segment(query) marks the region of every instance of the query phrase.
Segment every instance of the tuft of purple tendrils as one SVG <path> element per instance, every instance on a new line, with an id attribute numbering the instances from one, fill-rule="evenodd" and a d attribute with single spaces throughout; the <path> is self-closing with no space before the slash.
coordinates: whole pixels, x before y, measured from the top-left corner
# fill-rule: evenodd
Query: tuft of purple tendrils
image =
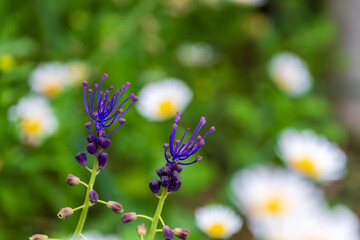
<path id="1" fill-rule="evenodd" d="M 104 129 L 110 127 L 113 123 L 118 122 L 119 125 L 111 132 L 101 137 L 107 137 L 114 133 L 117 129 L 125 123 L 124 115 L 132 106 L 134 102 L 138 101 L 138 97 L 131 93 L 126 99 L 121 102 L 121 98 L 122 98 L 126 90 L 130 85 L 129 81 L 124 85 L 110 98 L 110 91 L 114 88 L 111 86 L 107 91 L 102 91 L 102 87 L 104 80 L 109 76 L 105 73 L 99 87 L 99 85 L 95 83 L 94 90 L 90 89 L 87 90 L 88 83 L 85 81 L 83 82 L 84 94 L 84 102 L 85 108 L 88 114 L 94 123 L 96 129 L 98 133 Z M 90 130 L 91 135 L 97 140 L 99 136 L 94 135 L 91 129 L 92 127 L 90 123 L 85 126 Z M 126 110 L 121 109 L 126 102 L 131 101 L 129 105 Z M 86 96 L 88 92 L 88 101 Z"/>
<path id="2" fill-rule="evenodd" d="M 164 144 L 165 153 L 165 157 L 169 165 L 172 166 L 179 164 L 180 165 L 189 165 L 198 162 L 203 157 L 199 156 L 193 161 L 186 163 L 182 162 L 197 152 L 201 146 L 205 145 L 205 139 L 209 133 L 213 133 L 215 131 L 215 127 L 212 126 L 204 136 L 198 135 L 202 127 L 205 125 L 206 121 L 204 117 L 200 117 L 200 121 L 189 140 L 183 144 L 186 133 L 187 134 L 190 129 L 188 128 L 180 140 L 175 140 L 177 127 L 180 121 L 180 112 L 178 112 L 173 125 L 172 130 L 170 135 L 169 144 L 167 143 Z"/>

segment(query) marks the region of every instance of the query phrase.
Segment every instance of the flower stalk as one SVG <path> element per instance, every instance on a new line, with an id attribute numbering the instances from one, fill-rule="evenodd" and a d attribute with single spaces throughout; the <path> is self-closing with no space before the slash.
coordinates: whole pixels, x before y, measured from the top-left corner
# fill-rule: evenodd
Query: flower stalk
<path id="1" fill-rule="evenodd" d="M 165 200 L 168 195 L 168 191 L 167 188 L 163 188 L 162 193 L 160 196 L 159 202 L 154 216 L 153 219 L 150 230 L 148 240 L 153 240 L 157 231 L 156 232 L 157 228 L 158 222 L 161 217 L 161 215 L 160 217 L 164 204 Z"/>

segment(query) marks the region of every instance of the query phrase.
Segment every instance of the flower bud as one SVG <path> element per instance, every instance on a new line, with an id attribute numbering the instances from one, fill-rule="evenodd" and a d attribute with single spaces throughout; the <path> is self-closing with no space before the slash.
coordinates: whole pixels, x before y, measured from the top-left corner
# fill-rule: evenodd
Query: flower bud
<path id="1" fill-rule="evenodd" d="M 98 159 L 99 165 L 99 169 L 102 169 L 100 170 L 104 169 L 107 163 L 108 159 L 108 153 L 105 153 L 103 152 L 99 154 Z"/>
<path id="2" fill-rule="evenodd" d="M 165 188 L 169 187 L 171 182 L 170 178 L 168 176 L 165 176 L 161 177 L 161 186 Z"/>
<path id="3" fill-rule="evenodd" d="M 92 123 L 90 122 L 86 122 L 88 123 L 85 123 L 86 128 L 91 129 L 92 125 Z"/>
<path id="4" fill-rule="evenodd" d="M 84 88 L 86 88 L 88 85 L 87 81 L 83 81 L 83 83 L 82 83 Z"/>
<path id="5" fill-rule="evenodd" d="M 48 240 L 49 239 L 47 235 L 40 234 L 37 234 L 33 235 L 28 239 L 33 240 Z"/>
<path id="6" fill-rule="evenodd" d="M 100 138 L 99 139 L 98 143 L 103 149 L 107 149 L 111 144 L 111 140 L 107 138 L 102 138 L 104 137 Z"/>
<path id="7" fill-rule="evenodd" d="M 68 207 L 64 208 L 63 208 L 58 212 L 57 217 L 58 215 L 59 219 L 63 220 L 67 218 L 72 215 L 74 211 L 73 210 L 72 208 Z"/>
<path id="8" fill-rule="evenodd" d="M 95 138 L 91 135 L 89 135 L 88 137 L 87 135 L 87 139 L 88 143 L 91 143 L 95 142 Z"/>
<path id="9" fill-rule="evenodd" d="M 168 189 L 168 192 L 174 192 L 178 190 L 181 186 L 181 184 L 182 184 L 180 180 L 175 180 L 177 181 L 171 181 L 171 183 Z"/>
<path id="10" fill-rule="evenodd" d="M 175 171 L 176 171 L 180 173 L 183 169 L 181 166 L 182 165 L 176 164 L 173 169 Z"/>
<path id="11" fill-rule="evenodd" d="M 211 133 L 215 132 L 215 127 L 213 125 L 212 128 L 211 126 L 209 130 L 210 132 Z"/>
<path id="12" fill-rule="evenodd" d="M 155 194 L 159 192 L 161 186 L 161 182 L 157 180 L 152 180 L 149 184 L 150 189 L 154 194 L 155 192 Z"/>
<path id="13" fill-rule="evenodd" d="M 179 238 L 184 240 L 188 238 L 189 236 L 190 231 L 187 229 L 179 228 L 175 228 L 174 231 L 174 235 Z"/>
<path id="14" fill-rule="evenodd" d="M 79 164 L 83 166 L 86 166 L 87 164 L 87 158 L 86 153 L 82 152 L 80 153 L 78 153 L 75 157 Z"/>
<path id="15" fill-rule="evenodd" d="M 91 204 L 93 205 L 97 203 L 98 199 L 98 195 L 95 190 L 90 190 L 89 195 L 89 199 Z"/>
<path id="16" fill-rule="evenodd" d="M 137 226 L 137 233 L 139 237 L 144 236 L 146 235 L 147 229 L 144 223 L 142 224 Z"/>
<path id="17" fill-rule="evenodd" d="M 97 146 L 95 142 L 91 142 L 93 143 L 89 143 L 87 146 L 87 150 L 89 153 L 90 154 L 96 154 L 97 150 Z"/>
<path id="18" fill-rule="evenodd" d="M 80 182 L 80 178 L 71 174 L 68 174 L 67 178 L 66 179 L 66 183 L 71 186 L 77 186 Z"/>
<path id="19" fill-rule="evenodd" d="M 109 209 L 118 214 L 123 212 L 123 208 L 121 204 L 117 202 L 113 201 L 108 201 L 107 206 Z"/>
<path id="20" fill-rule="evenodd" d="M 175 180 L 179 180 L 180 176 L 180 173 L 174 170 L 175 171 L 172 171 L 171 175 L 170 173 L 171 179 L 175 181 Z"/>
<path id="21" fill-rule="evenodd" d="M 134 212 L 126 212 L 128 213 L 124 213 L 122 216 L 122 221 L 125 225 L 125 223 L 129 223 L 136 220 L 137 218 L 136 213 Z"/>
<path id="22" fill-rule="evenodd" d="M 170 228 L 170 227 L 166 225 L 162 228 L 164 237 L 165 240 L 170 240 L 174 238 L 174 233 Z"/>
<path id="23" fill-rule="evenodd" d="M 196 157 L 196 159 L 198 162 L 202 161 L 203 157 L 199 155 Z"/>

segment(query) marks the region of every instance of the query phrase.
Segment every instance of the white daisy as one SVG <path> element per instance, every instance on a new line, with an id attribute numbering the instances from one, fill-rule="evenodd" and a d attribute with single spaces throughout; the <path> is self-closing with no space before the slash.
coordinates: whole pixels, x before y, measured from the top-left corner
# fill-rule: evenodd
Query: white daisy
<path id="1" fill-rule="evenodd" d="M 89 73 L 88 66 L 86 63 L 80 61 L 77 61 L 67 64 L 68 69 L 69 73 L 69 83 L 74 85 L 78 85 L 82 83 L 84 81 L 86 81 Z"/>
<path id="2" fill-rule="evenodd" d="M 278 142 L 279 154 L 280 156 L 287 165 L 298 172 L 314 179 L 322 181 L 331 181 L 340 179 L 344 175 L 344 171 L 346 163 L 346 156 L 342 150 L 336 145 L 330 142 L 325 138 L 317 135 L 310 130 L 300 131 L 301 132 L 291 129 L 284 131 L 281 135 Z"/>
<path id="3" fill-rule="evenodd" d="M 39 65 L 32 73 L 29 80 L 31 88 L 34 92 L 47 96 L 51 97 L 55 96 L 59 94 L 64 90 L 70 79 L 69 72 L 69 68 L 65 65 L 58 62 L 52 63 L 44 63 Z"/>
<path id="4" fill-rule="evenodd" d="M 214 53 L 213 48 L 209 45 L 205 43 L 183 43 L 177 48 L 176 55 L 181 64 L 185 66 L 192 67 L 206 67 L 212 65 L 214 61 Z"/>
<path id="5" fill-rule="evenodd" d="M 274 56 L 271 61 L 269 65 L 269 73 L 271 78 L 280 89 L 285 92 L 291 95 L 296 96 L 301 95 L 307 93 L 310 89 L 312 85 L 312 78 L 308 70 L 306 63 L 302 61 L 299 57 L 292 53 L 284 52 Z"/>
<path id="6" fill-rule="evenodd" d="M 267 0 L 230 0 L 237 4 L 245 6 L 259 6 L 263 5 L 266 1 Z"/>
<path id="7" fill-rule="evenodd" d="M 285 221 L 278 221 L 276 220 L 260 222 L 261 227 L 260 228 L 257 222 L 256 231 L 253 232 L 255 236 L 265 240 L 338 240 L 342 239 L 353 240 L 360 240 L 360 235 L 359 220 L 355 214 L 345 207 L 339 206 L 331 210 L 320 208 L 318 211 L 310 212 L 306 215 L 299 216 L 295 218 L 290 218 Z M 250 223 L 250 228 L 253 229 L 255 223 Z"/>
<path id="8" fill-rule="evenodd" d="M 48 102 L 45 98 L 38 96 L 29 96 L 21 99 L 16 106 L 12 106 L 9 110 L 9 120 L 17 125 L 21 137 L 28 145 L 37 145 L 41 143 L 43 139 L 53 134 L 57 128 L 58 122 Z"/>
<path id="9" fill-rule="evenodd" d="M 256 220 L 271 219 L 283 219 L 292 215 L 296 215 L 310 210 L 316 208 L 323 203 L 322 192 L 314 187 L 311 183 L 291 172 L 283 169 L 273 168 L 268 168 L 261 166 L 241 171 L 236 174 L 232 182 L 232 187 L 235 197 L 234 201 L 248 218 Z"/>
<path id="10" fill-rule="evenodd" d="M 158 121 L 167 119 L 175 116 L 176 112 L 183 111 L 191 100 L 193 94 L 191 89 L 183 82 L 177 79 L 173 78 L 168 78 L 161 81 L 153 83 L 148 84 L 140 91 L 139 95 L 139 101 L 136 106 L 139 113 L 145 117 L 149 118 L 151 120 Z"/>
<path id="11" fill-rule="evenodd" d="M 196 223 L 200 229 L 210 237 L 222 239 L 226 239 L 230 237 L 241 229 L 243 221 L 231 208 L 221 205 L 211 205 L 197 209 L 195 215 L 196 219 Z"/>

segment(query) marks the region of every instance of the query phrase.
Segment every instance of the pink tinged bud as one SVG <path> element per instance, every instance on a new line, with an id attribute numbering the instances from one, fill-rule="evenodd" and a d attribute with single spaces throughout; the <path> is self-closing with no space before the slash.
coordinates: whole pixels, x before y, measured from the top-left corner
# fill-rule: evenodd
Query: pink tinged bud
<path id="1" fill-rule="evenodd" d="M 87 81 L 83 81 L 83 86 L 85 89 L 88 85 Z"/>
<path id="2" fill-rule="evenodd" d="M 95 89 L 99 87 L 99 86 L 100 85 L 96 84 L 94 85 Z"/>
<path id="3" fill-rule="evenodd" d="M 202 135 L 198 135 L 197 138 L 198 141 L 200 141 L 202 137 L 200 136 Z"/>
<path id="4" fill-rule="evenodd" d="M 165 226 L 161 229 L 163 230 L 164 239 L 166 240 L 170 240 L 174 238 L 174 233 L 170 228 L 169 226 Z"/>
<path id="5" fill-rule="evenodd" d="M 104 72 L 103 78 L 107 78 L 109 76 L 105 73 Z"/>
<path id="6" fill-rule="evenodd" d="M 175 140 L 175 145 L 178 146 L 180 145 L 180 140 Z"/>
<path id="7" fill-rule="evenodd" d="M 99 131 L 99 138 L 100 138 L 106 135 L 106 132 L 104 130 L 100 130 L 102 131 Z"/>
<path id="8" fill-rule="evenodd" d="M 144 236 L 146 235 L 147 229 L 144 223 L 142 224 L 137 226 L 136 231 L 137 229 L 137 233 L 139 237 Z"/>
<path id="9" fill-rule="evenodd" d="M 135 96 L 134 92 L 133 94 L 132 92 L 129 96 L 129 98 L 134 98 Z"/>
<path id="10" fill-rule="evenodd" d="M 135 96 L 132 98 L 134 102 L 137 102 L 139 99 L 139 97 L 137 96 Z"/>
<path id="11" fill-rule="evenodd" d="M 207 123 L 206 122 L 205 117 L 201 117 L 200 122 L 203 124 Z"/>
<path id="12" fill-rule="evenodd" d="M 112 90 L 114 87 L 115 86 L 110 86 L 109 90 Z"/>
<path id="13" fill-rule="evenodd" d="M 122 110 L 121 108 L 117 110 L 117 112 L 120 116 L 123 112 L 123 108 Z"/>
<path id="14" fill-rule="evenodd" d="M 129 223 L 136 220 L 137 218 L 136 213 L 134 212 L 126 212 L 128 213 L 124 213 L 122 216 L 122 221 L 124 224 Z"/>
<path id="15" fill-rule="evenodd" d="M 88 93 L 91 94 L 93 93 L 93 89 L 88 89 Z"/>
<path id="16" fill-rule="evenodd" d="M 184 240 L 188 238 L 189 236 L 190 231 L 187 229 L 179 228 L 175 228 L 174 231 L 174 235 L 180 239 L 183 239 Z"/>
<path id="17" fill-rule="evenodd" d="M 199 142 L 200 147 L 201 146 L 205 145 L 205 143 L 204 139 L 201 139 Z"/>
<path id="18" fill-rule="evenodd" d="M 215 131 L 215 127 L 213 126 L 209 129 L 210 133 L 216 132 Z"/>
<path id="19" fill-rule="evenodd" d="M 182 115 L 180 114 L 182 113 L 178 112 L 175 114 L 180 117 Z"/>
<path id="20" fill-rule="evenodd" d="M 117 202 L 113 201 L 108 201 L 107 206 L 109 209 L 117 214 L 121 213 L 123 212 L 123 208 L 121 204 Z"/>
<path id="21" fill-rule="evenodd" d="M 122 118 L 119 119 L 119 124 L 122 125 L 126 122 L 126 119 Z"/>
<path id="22" fill-rule="evenodd" d="M 173 129 L 176 129 L 178 125 L 175 123 L 173 125 Z"/>
<path id="23" fill-rule="evenodd" d="M 47 235 L 40 234 L 37 234 L 33 235 L 28 239 L 33 240 L 48 240 L 49 239 Z"/>
<path id="24" fill-rule="evenodd" d="M 68 174 L 67 178 L 66 179 L 66 183 L 71 186 L 77 186 L 80 182 L 80 178 L 71 174 Z"/>
<path id="25" fill-rule="evenodd" d="M 164 143 L 164 145 L 163 146 L 165 150 L 169 149 L 169 144 L 168 143 Z"/>
<path id="26" fill-rule="evenodd" d="M 106 90 L 105 94 L 108 95 L 110 94 L 110 91 L 108 90 Z"/>
<path id="27" fill-rule="evenodd" d="M 95 111 L 93 114 L 93 115 L 96 119 L 98 117 L 98 113 Z"/>
<path id="28" fill-rule="evenodd" d="M 130 85 L 130 82 L 126 82 L 125 86 L 127 89 Z"/>
<path id="29" fill-rule="evenodd" d="M 90 122 L 86 122 L 88 123 L 85 123 L 86 128 L 91 129 L 92 125 L 92 123 Z"/>
<path id="30" fill-rule="evenodd" d="M 166 153 L 166 157 L 169 159 L 171 156 L 171 154 L 170 153 Z"/>
<path id="31" fill-rule="evenodd" d="M 68 207 L 64 208 L 63 208 L 58 212 L 57 217 L 58 215 L 59 219 L 63 220 L 67 218 L 72 215 L 74 211 L 73 210 L 72 208 Z"/>
<path id="32" fill-rule="evenodd" d="M 196 161 L 200 162 L 201 160 L 202 162 L 203 157 L 199 155 L 196 157 Z"/>
<path id="33" fill-rule="evenodd" d="M 99 196 L 98 198 L 98 195 L 95 190 L 90 190 L 89 195 L 89 200 L 92 205 L 96 204 L 98 200 Z"/>

